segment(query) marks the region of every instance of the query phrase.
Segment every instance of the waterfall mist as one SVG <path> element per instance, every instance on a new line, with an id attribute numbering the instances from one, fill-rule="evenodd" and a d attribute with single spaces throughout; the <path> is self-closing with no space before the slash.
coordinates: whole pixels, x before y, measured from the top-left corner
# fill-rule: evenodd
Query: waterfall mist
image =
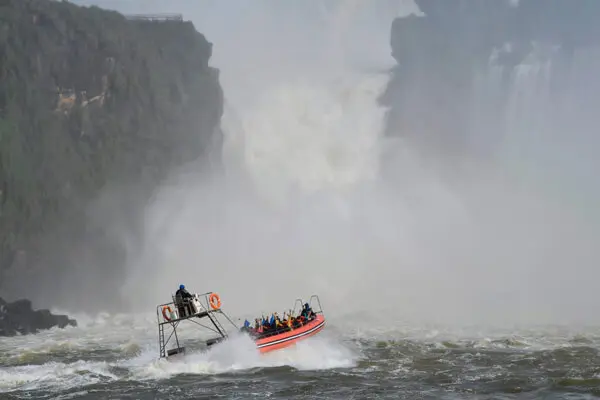
<path id="1" fill-rule="evenodd" d="M 391 77 L 383 72 L 394 65 L 389 46 L 389 28 L 394 17 L 418 10 L 409 2 L 313 2 L 309 4 L 272 2 L 169 2 L 110 2 L 122 12 L 183 12 L 214 45 L 213 65 L 219 68 L 227 102 L 224 118 L 224 175 L 210 176 L 192 165 L 166 183 L 146 211 L 144 248 L 129 264 L 123 289 L 133 310 L 150 310 L 184 282 L 192 291 L 219 291 L 227 310 L 240 315 L 288 309 L 296 297 L 318 293 L 329 316 L 342 318 L 364 310 L 380 325 L 392 325 L 399 320 L 453 323 L 572 323 L 593 321 L 600 301 L 593 291 L 600 251 L 596 245 L 599 229 L 597 205 L 598 185 L 595 179 L 598 117 L 592 107 L 599 102 L 595 74 L 600 58 L 595 50 L 586 49 L 571 56 L 560 53 L 548 56 L 534 52 L 520 66 L 507 70 L 492 63 L 469 70 L 469 86 L 455 93 L 452 88 L 436 86 L 435 74 L 449 67 L 441 60 L 403 89 L 403 103 L 393 100 L 383 106 L 379 101 Z M 386 119 L 386 109 L 403 107 L 410 123 L 400 127 Z M 457 150 L 446 127 L 456 119 L 462 122 Z M 419 47 L 418 35 L 411 42 Z"/>

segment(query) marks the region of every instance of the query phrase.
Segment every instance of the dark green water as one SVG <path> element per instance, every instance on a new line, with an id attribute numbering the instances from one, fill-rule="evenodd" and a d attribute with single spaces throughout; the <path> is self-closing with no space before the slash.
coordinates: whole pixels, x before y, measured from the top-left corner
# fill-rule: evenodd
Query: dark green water
<path id="1" fill-rule="evenodd" d="M 427 328 L 406 327 L 384 330 L 342 330 L 332 324 L 319 336 L 306 340 L 294 348 L 260 356 L 246 337 L 236 337 L 208 352 L 191 352 L 183 360 L 156 361 L 155 333 L 149 321 L 132 321 L 123 317 L 92 323 L 76 329 L 46 332 L 39 335 L 0 340 L 0 399 L 212 399 L 216 398 L 239 399 L 320 399 L 568 399 L 600 397 L 600 329 L 541 328 L 517 331 L 449 331 Z"/>

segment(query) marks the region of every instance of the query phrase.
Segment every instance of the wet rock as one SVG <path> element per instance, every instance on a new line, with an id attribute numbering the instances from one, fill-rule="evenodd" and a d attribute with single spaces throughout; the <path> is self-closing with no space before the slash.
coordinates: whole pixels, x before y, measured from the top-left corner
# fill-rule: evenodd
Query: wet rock
<path id="1" fill-rule="evenodd" d="M 225 101 L 217 70 L 210 66 L 213 45 L 188 21 L 173 19 L 133 18 L 96 7 L 83 7 L 67 1 L 0 0 L 0 134 L 2 141 L 0 158 L 16 149 L 20 152 L 0 168 L 0 288 L 6 299 L 25 292 L 35 304 L 46 303 L 58 306 L 76 303 L 80 310 L 91 312 L 120 310 L 130 299 L 116 295 L 106 296 L 106 292 L 117 293 L 128 264 L 128 254 L 144 244 L 144 204 L 153 201 L 156 191 L 180 169 L 194 163 L 193 170 L 205 173 L 220 169 L 220 144 L 223 140 L 220 125 Z M 127 244 L 119 238 L 127 235 Z"/>
<path id="2" fill-rule="evenodd" d="M 428 159 L 458 160 L 458 165 L 473 152 L 473 137 L 479 137 L 482 130 L 476 122 L 477 118 L 485 119 L 486 138 L 504 137 L 503 127 L 507 122 L 503 119 L 507 114 L 514 69 L 528 59 L 552 60 L 552 78 L 547 87 L 557 88 L 568 84 L 574 75 L 574 54 L 586 54 L 587 59 L 592 60 L 594 56 L 587 48 L 600 46 L 600 2 L 596 0 L 569 2 L 558 0 L 524 0 L 516 1 L 484 0 L 468 2 L 460 0 L 414 0 L 423 15 L 398 16 L 392 23 L 390 41 L 393 56 L 396 60 L 387 89 L 380 100 L 388 108 L 386 136 L 403 136 Z M 473 105 L 482 103 L 480 84 L 495 85 L 494 78 L 498 81 L 494 94 L 487 94 L 490 104 L 486 115 L 474 117 Z M 547 103 L 564 104 L 558 98 Z M 561 68 L 571 72 L 560 72 Z"/>
<path id="3" fill-rule="evenodd" d="M 37 310 L 33 310 L 31 301 L 26 299 L 21 299 L 10 303 L 0 298 L 0 336 L 10 336 L 32 334 L 55 327 L 64 328 L 67 326 L 77 326 L 76 320 L 72 319 L 65 315 L 54 315 L 48 309 Z"/>

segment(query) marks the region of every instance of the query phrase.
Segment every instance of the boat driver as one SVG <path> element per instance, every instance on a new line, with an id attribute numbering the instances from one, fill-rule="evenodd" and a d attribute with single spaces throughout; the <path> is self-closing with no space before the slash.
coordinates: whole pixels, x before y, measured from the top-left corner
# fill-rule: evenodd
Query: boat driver
<path id="1" fill-rule="evenodd" d="M 181 297 L 182 299 L 191 298 L 192 298 L 192 295 L 186 290 L 184 285 L 182 283 L 179 287 L 179 288 L 176 293 L 176 297 Z"/>
<path id="2" fill-rule="evenodd" d="M 183 317 L 193 314 L 191 306 L 189 303 L 189 299 L 193 297 L 185 288 L 185 287 L 182 283 L 178 289 L 175 296 L 176 298 L 177 306 L 180 316 Z"/>

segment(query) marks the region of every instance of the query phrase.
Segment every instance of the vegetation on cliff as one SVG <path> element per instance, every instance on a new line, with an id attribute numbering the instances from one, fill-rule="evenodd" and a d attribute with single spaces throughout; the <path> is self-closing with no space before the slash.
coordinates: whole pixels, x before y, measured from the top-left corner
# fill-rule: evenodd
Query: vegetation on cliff
<path id="1" fill-rule="evenodd" d="M 0 7 L 0 287 L 16 291 L 40 289 L 40 298 L 47 299 L 64 284 L 74 297 L 77 291 L 89 298 L 92 288 L 114 279 L 124 261 L 124 244 L 111 233 L 111 221 L 135 232 L 144 200 L 171 169 L 189 161 L 206 157 L 218 134 L 223 102 L 217 71 L 208 65 L 213 46 L 188 22 L 166 21 L 130 21 L 118 13 L 91 7 L 81 7 L 65 2 L 33 0 L 3 0 Z M 89 214 L 90 205 L 107 192 L 111 192 L 112 213 L 100 213 L 98 219 Z M 88 284 L 80 279 L 85 274 Z"/>

